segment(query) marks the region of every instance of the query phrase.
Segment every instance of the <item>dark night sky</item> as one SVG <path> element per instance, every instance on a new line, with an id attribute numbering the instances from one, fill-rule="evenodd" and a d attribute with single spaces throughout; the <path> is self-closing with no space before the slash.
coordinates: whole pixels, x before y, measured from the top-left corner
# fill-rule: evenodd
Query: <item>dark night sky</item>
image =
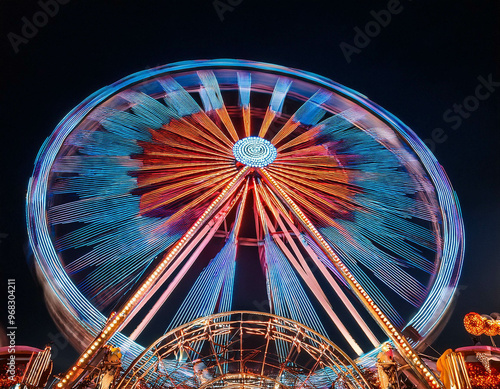
<path id="1" fill-rule="evenodd" d="M 2 174 L 0 227 L 1 291 L 5 294 L 7 278 L 15 278 L 17 287 L 17 343 L 41 347 L 53 339 L 58 353 L 56 368 L 62 369 L 76 358 L 76 353 L 57 336 L 58 332 L 45 308 L 40 289 L 26 260 L 28 251 L 24 215 L 25 192 L 38 149 L 64 115 L 94 91 L 134 72 L 175 61 L 206 58 L 239 58 L 274 63 L 318 73 L 362 93 L 401 119 L 423 139 L 429 139 L 435 128 L 441 128 L 444 142 L 435 145 L 435 154 L 445 169 L 460 199 L 466 230 L 466 255 L 454 313 L 434 347 L 440 350 L 470 344 L 461 322 L 464 314 L 472 310 L 481 313 L 500 311 L 500 257 L 500 154 L 500 2 L 496 0 L 413 1 L 401 0 L 390 21 L 347 61 L 340 47 L 342 41 L 353 46 L 356 30 L 375 25 L 372 11 L 386 10 L 398 1 L 257 1 L 253 0 L 187 1 L 92 1 L 68 0 L 28 39 L 14 47 L 9 41 L 9 33 L 21 35 L 24 21 L 40 15 L 41 5 L 35 1 L 2 0 L 0 7 L 2 64 L 0 101 Z M 454 105 L 473 101 L 480 77 L 494 80 L 490 93 L 459 122 L 442 118 Z M 220 18 L 214 4 L 232 4 Z M 0 320 L 5 321 L 6 305 L 0 306 Z"/>

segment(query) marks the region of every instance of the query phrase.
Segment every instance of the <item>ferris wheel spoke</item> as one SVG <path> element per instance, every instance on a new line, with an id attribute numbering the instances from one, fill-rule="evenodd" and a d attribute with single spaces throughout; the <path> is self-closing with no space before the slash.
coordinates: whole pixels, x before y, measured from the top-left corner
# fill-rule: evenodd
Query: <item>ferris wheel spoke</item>
<path id="1" fill-rule="evenodd" d="M 278 179 L 276 179 L 276 183 L 280 185 L 280 188 L 284 188 L 289 195 L 291 199 L 299 204 L 309 211 L 309 213 L 314 215 L 315 219 L 319 221 L 324 225 L 332 225 L 340 228 L 337 222 L 332 220 L 324 206 L 324 200 L 316 194 L 309 190 L 304 191 L 304 193 L 298 193 L 293 190 L 289 185 L 289 184 Z M 336 212 L 342 213 L 342 209 L 332 208 Z M 330 208 L 331 204 L 326 206 Z M 310 195 L 310 200 L 308 199 Z"/>
<path id="2" fill-rule="evenodd" d="M 192 194 L 197 193 L 204 189 L 204 195 L 209 196 L 221 189 L 230 182 L 235 175 L 234 172 L 221 175 L 217 174 L 209 175 L 206 180 L 198 185 L 194 185 L 187 189 L 179 189 L 171 193 L 162 187 L 144 194 L 141 198 L 141 209 L 143 213 L 145 213 L 172 203 Z M 193 202 L 199 202 L 200 199 L 196 199 L 199 201 L 193 200 Z"/>
<path id="3" fill-rule="evenodd" d="M 276 160 L 276 164 L 292 166 L 297 166 L 297 164 L 311 168 L 316 168 L 314 167 L 323 168 L 335 168 L 338 166 L 332 163 L 332 158 L 328 156 L 323 155 L 305 156 L 300 155 L 298 152 L 297 155 L 289 158 L 280 160 L 278 157 Z"/>
<path id="4" fill-rule="evenodd" d="M 408 267 L 411 262 L 402 263 L 373 245 L 368 239 L 354 228 L 347 229 L 345 223 L 332 223 L 328 215 L 329 211 L 325 208 L 323 199 L 295 182 L 291 184 L 276 177 L 276 181 L 287 193 L 294 202 L 308 210 L 309 214 L 313 215 L 320 225 L 335 226 L 335 229 L 328 228 L 324 231 L 325 237 L 328 237 L 330 242 L 334 242 L 342 248 L 344 252 L 348 252 L 352 258 L 372 269 L 374 275 L 388 286 L 403 299 L 415 307 L 421 302 L 425 292 L 425 287 L 401 266 Z M 368 255 L 366 247 L 370 247 L 370 252 L 379 254 L 375 258 L 385 258 L 384 262 L 374 260 L 372 255 Z M 363 215 L 358 215 L 357 225 L 363 225 Z M 368 227 L 365 232 L 376 241 L 377 237 L 372 234 Z M 344 209 L 332 208 L 333 211 L 342 214 Z M 348 235 L 354 236 L 352 240 L 345 240 Z M 414 264 L 410 267 L 418 267 L 418 264 Z M 405 243 L 398 243 L 400 248 Z M 347 204 L 351 209 L 353 204 Z M 388 245 L 387 238 L 384 244 Z M 368 278 L 363 275 L 364 280 Z M 332 234 L 336 235 L 332 239 Z M 364 274 L 360 269 L 360 274 Z M 379 290 L 375 286 L 374 290 Z"/>
<path id="5" fill-rule="evenodd" d="M 367 192 L 361 183 L 341 185 L 323 178 L 324 185 L 317 185 L 316 177 L 313 172 L 305 173 L 301 165 L 296 172 L 303 172 L 302 178 L 288 168 L 282 169 L 271 165 L 269 169 L 281 187 L 285 188 L 293 199 L 307 209 L 322 210 L 323 214 L 319 213 L 315 214 L 321 225 L 328 225 L 328 215 L 334 212 L 339 215 L 356 214 L 356 222 L 345 220 L 339 220 L 337 230 L 350 230 L 357 245 L 347 244 L 346 249 L 357 247 L 359 251 L 377 253 L 378 257 L 386 259 L 390 264 L 400 267 L 417 269 L 428 274 L 433 272 L 433 263 L 424 257 L 410 242 L 421 247 L 432 250 L 433 237 L 430 231 L 401 214 L 395 204 L 389 209 L 381 205 L 381 201 L 389 202 L 394 200 L 382 198 L 380 202 L 367 202 L 365 197 L 356 194 Z M 414 305 L 419 304 L 424 293 L 422 285 L 415 283 L 410 276 L 402 274 L 399 269 L 392 273 L 396 279 L 393 285 L 397 290 L 397 285 L 401 279 L 407 279 L 411 287 L 401 294 Z M 393 255 L 382 251 L 370 242 L 375 242 L 391 251 Z M 408 202 L 403 196 L 395 195 L 405 208 Z M 370 255 L 365 255 L 361 262 L 369 261 Z M 342 236 L 330 240 L 343 242 Z M 416 214 L 414 209 L 409 213 Z M 414 203 L 417 210 L 419 205 Z M 302 179 L 306 175 L 308 180 Z M 345 177 L 344 182 L 349 181 Z M 366 266 L 372 267 L 372 263 Z M 314 207 L 310 208 L 312 202 Z"/>
<path id="6" fill-rule="evenodd" d="M 301 186 L 312 189 L 320 193 L 326 193 L 341 200 L 347 201 L 352 203 L 354 200 L 355 194 L 359 192 L 353 184 L 349 183 L 349 179 L 346 173 L 340 169 L 337 168 L 338 172 L 333 171 L 328 174 L 320 169 L 308 168 L 302 167 L 293 169 L 286 166 L 273 166 L 268 168 L 277 178 L 281 178 L 286 182 L 287 177 L 292 181 L 300 184 Z M 324 187 L 320 185 L 320 182 L 324 182 Z M 308 176 L 308 181 L 303 178 Z"/>
<path id="7" fill-rule="evenodd" d="M 243 217 L 243 213 L 248 191 L 248 179 L 244 187 L 236 209 L 236 215 L 232 229 L 224 246 L 219 252 L 208 264 L 198 277 L 174 316 L 166 331 L 197 318 L 211 315 L 218 312 L 231 311 L 232 301 L 232 292 L 234 284 L 234 278 L 236 254 L 237 250 L 237 238 Z M 223 218 L 228 214 L 225 212 Z"/>
<path id="8" fill-rule="evenodd" d="M 206 158 L 209 157 L 214 161 L 221 160 L 225 160 L 227 161 L 232 160 L 232 155 L 229 148 L 225 147 L 216 149 L 214 148 L 206 147 L 206 141 L 203 145 L 193 142 L 189 139 L 182 138 L 178 139 L 175 138 L 165 130 L 165 126 L 161 129 L 152 133 L 154 147 L 159 150 L 170 150 L 179 151 L 182 153 L 177 156 L 184 159 L 184 150 L 195 153 L 190 155 L 190 157 L 196 160 L 197 156 Z M 175 135 L 179 135 L 177 130 Z"/>
<path id="9" fill-rule="evenodd" d="M 293 159 L 295 157 L 299 157 L 303 158 L 307 156 L 322 156 L 331 157 L 326 149 L 324 144 L 315 144 L 313 145 L 307 145 L 297 150 L 293 150 L 286 152 L 281 152 L 277 161 L 283 160 L 285 161 L 289 159 Z"/>
<path id="10" fill-rule="evenodd" d="M 150 141 L 150 136 L 162 138 L 161 134 L 171 125 L 171 121 L 183 121 L 181 114 L 187 112 L 180 108 L 178 103 L 174 108 L 177 107 L 179 114 L 176 114 L 171 108 L 164 105 L 149 96 L 142 93 L 128 91 L 120 94 L 122 98 L 129 101 L 132 105 L 131 109 L 132 113 L 123 112 L 107 108 L 102 108 L 91 114 L 91 117 L 100 122 L 104 128 L 113 133 L 121 135 L 124 138 L 129 138 L 141 140 L 146 142 Z M 191 132 L 182 131 L 182 127 L 176 128 L 176 135 L 187 137 L 187 139 L 193 139 L 193 126 L 188 126 Z M 197 149 L 202 151 L 210 148 L 210 144 L 200 142 L 200 139 L 194 139 L 199 142 L 191 146 L 198 145 Z M 212 135 L 205 133 L 204 138 L 209 140 Z M 220 146 L 218 150 L 214 144 L 214 151 L 221 151 Z M 195 133 L 201 132 L 196 127 Z M 226 156 L 230 150 L 226 148 Z"/>
<path id="11" fill-rule="evenodd" d="M 262 138 L 266 135 L 267 132 L 271 123 L 277 115 L 281 114 L 282 109 L 285 98 L 291 85 L 291 82 L 288 78 L 278 78 L 273 91 L 269 105 L 267 108 L 261 127 L 259 131 L 258 136 Z"/>
<path id="12" fill-rule="evenodd" d="M 393 324 L 399 328 L 404 327 L 404 322 L 402 318 L 389 301 L 372 280 L 355 262 L 350 262 L 349 268 L 357 280 L 362 283 L 364 288 L 376 304 L 376 305 L 380 307 Z M 302 237 L 301 242 L 304 241 L 304 246 L 313 259 L 317 258 L 323 266 L 336 276 L 336 279 L 340 280 L 346 288 L 348 285 L 338 270 L 326 256 L 322 250 L 309 234 L 297 232 Z"/>
<path id="13" fill-rule="evenodd" d="M 278 132 L 271 141 L 276 147 L 279 143 L 294 131 L 299 125 L 312 126 L 316 125 L 321 118 L 325 115 L 325 111 L 321 105 L 327 101 L 332 95 L 332 93 L 320 89 L 303 104 L 292 116 Z"/>
<path id="14" fill-rule="evenodd" d="M 188 121 L 194 121 L 195 124 L 190 125 L 197 128 L 196 124 L 201 125 L 207 131 L 203 131 L 203 133 L 207 132 L 209 137 L 221 142 L 227 146 L 232 148 L 232 143 L 217 125 L 211 120 L 194 99 L 185 89 L 172 78 L 168 77 L 160 80 L 159 82 L 166 92 L 165 99 L 166 103 L 177 111 L 179 117 L 182 118 L 189 115 Z"/>
<path id="15" fill-rule="evenodd" d="M 117 222 L 112 222 L 105 217 L 108 209 L 101 207 L 94 211 L 96 216 L 101 218 L 101 222 L 93 221 L 90 209 L 85 206 L 87 202 L 77 204 L 71 220 L 77 222 L 83 219 L 88 224 L 63 236 L 59 242 L 59 247 L 92 247 L 66 266 L 66 271 L 71 274 L 91 269 L 95 267 L 80 284 L 83 291 L 94 292 L 99 305 L 106 306 L 112 297 L 129 286 L 132 281 L 140 275 L 141 269 L 149 264 L 154 257 L 158 255 L 175 241 L 176 235 L 164 236 L 158 236 L 151 240 L 150 244 L 146 247 L 135 244 L 138 232 L 144 236 L 153 236 L 154 231 L 161 225 L 161 221 L 147 218 L 129 218 L 127 208 L 138 209 L 138 204 L 132 197 L 128 197 L 132 202 L 125 202 L 126 206 L 117 218 Z M 120 207 L 115 207 L 116 212 Z M 111 274 L 113 276 L 106 280 Z"/>
<path id="16" fill-rule="evenodd" d="M 343 248 L 350 245 L 351 249 L 343 249 L 343 253 L 348 253 L 349 257 L 356 263 L 364 265 L 375 277 L 386 285 L 402 299 L 413 306 L 419 306 L 422 302 L 426 292 L 426 287 L 416 279 L 410 272 L 411 271 L 404 269 L 410 267 L 395 260 L 388 254 L 378 249 L 374 246 L 371 255 L 367 248 L 371 246 L 369 239 L 354 231 L 351 235 L 358 239 L 355 243 L 351 243 L 345 240 L 340 242 L 337 238 L 341 235 L 341 231 L 331 231 L 325 229 L 324 236 L 330 242 L 337 242 L 336 247 Z M 377 254 L 377 261 L 373 254 Z M 362 272 L 360 266 L 358 271 Z"/>
<path id="17" fill-rule="evenodd" d="M 205 106 L 205 111 L 208 112 L 214 110 L 222 121 L 234 142 L 238 141 L 239 138 L 235 128 L 229 115 L 226 107 L 222 98 L 221 93 L 217 79 L 215 75 L 212 71 L 198 71 L 198 75 L 204 88 L 200 90 L 200 94 Z"/>
<path id="18" fill-rule="evenodd" d="M 333 131 L 342 131 L 350 129 L 354 127 L 353 122 L 358 120 L 364 117 L 366 113 L 360 110 L 352 109 L 348 109 L 324 120 L 305 132 L 296 136 L 277 148 L 278 151 L 281 155 L 286 149 L 294 148 L 305 143 L 310 144 L 317 142 L 320 138 Z"/>
<path id="19" fill-rule="evenodd" d="M 153 151 L 147 154 L 148 157 L 161 158 L 167 159 L 172 158 L 189 161 L 193 159 L 203 161 L 211 161 L 215 158 L 211 156 L 203 156 L 196 153 L 186 153 L 159 151 Z M 232 159 L 229 157 L 222 157 L 217 160 L 221 161 L 225 161 L 229 164 Z"/>
<path id="20" fill-rule="evenodd" d="M 159 133 L 165 136 L 181 137 L 186 141 L 190 141 L 198 147 L 215 151 L 222 152 L 227 155 L 230 155 L 230 145 L 222 141 L 219 136 L 208 131 L 204 127 L 200 126 L 191 116 L 180 117 L 178 114 L 177 117 L 164 125 L 155 133 Z"/>
<path id="21" fill-rule="evenodd" d="M 153 179 L 149 179 L 151 176 L 139 179 L 138 188 L 142 188 L 154 184 L 163 183 L 162 187 L 148 192 L 153 196 L 156 196 L 164 198 L 166 193 L 176 193 L 180 190 L 185 190 L 190 187 L 202 186 L 198 189 L 202 191 L 217 181 L 213 180 L 218 178 L 222 180 L 230 176 L 235 174 L 236 170 L 234 166 L 222 168 L 213 168 L 210 166 L 202 170 L 200 169 L 198 174 L 191 178 L 187 177 L 183 172 L 176 174 L 169 175 L 168 178 L 156 177 Z M 184 176 L 184 180 L 177 180 L 174 178 L 179 178 Z M 172 183 L 166 183 L 163 181 L 168 181 Z"/>
<path id="22" fill-rule="evenodd" d="M 158 299 L 153 306 L 130 335 L 130 339 L 135 341 L 170 296 L 173 291 L 178 285 L 204 249 L 211 240 L 233 207 L 240 200 L 243 189 L 234 199 L 229 201 L 224 207 L 198 234 L 193 240 L 179 256 L 169 267 L 165 274 L 161 277 L 152 289 L 145 296 L 138 306 L 136 310 L 131 313 L 123 325 L 124 327 L 132 320 L 135 315 L 153 296 L 170 277 L 180 264 L 189 255 L 188 260 L 170 283 L 167 288 Z"/>
<path id="23" fill-rule="evenodd" d="M 367 250 L 363 247 L 371 247 L 372 245 L 367 238 L 351 229 L 350 235 L 355 234 L 355 240 L 350 243 L 346 241 L 345 246 L 356 248 L 358 251 L 351 250 L 355 259 L 364 264 L 374 271 L 374 275 L 388 284 L 396 292 L 409 303 L 413 305 L 418 305 L 425 292 L 425 288 L 412 276 L 401 267 L 408 267 L 411 263 L 407 260 L 404 264 L 400 261 L 374 247 L 370 251 L 378 253 L 377 258 L 382 258 L 386 259 L 383 265 L 378 262 L 372 262 L 371 256 L 362 254 Z M 287 184 L 279 180 L 281 187 L 288 189 L 291 198 L 299 204 L 304 205 L 307 210 L 323 225 L 328 225 L 328 209 L 324 209 L 322 198 L 313 194 L 315 193 L 307 190 L 296 183 L 292 183 L 294 190 L 292 191 Z M 344 224 L 337 224 L 335 230 L 328 229 L 325 233 L 329 238 L 331 234 L 336 234 L 336 238 L 329 240 L 335 242 L 343 242 L 348 233 Z M 367 229 L 365 234 L 375 240 L 378 238 Z M 331 209 L 338 214 L 345 212 L 343 209 L 333 208 Z M 387 238 L 385 242 L 387 247 L 391 247 Z M 295 191 L 302 190 L 302 195 L 298 195 Z M 362 224 L 362 218 L 360 215 L 358 224 Z M 417 262 L 410 267 L 419 267 Z M 404 245 L 405 244 L 399 244 L 398 248 Z M 397 248 L 393 249 L 398 253 Z M 403 252 L 403 254 L 408 255 L 408 253 Z"/>
<path id="24" fill-rule="evenodd" d="M 207 173 L 207 167 L 205 163 L 200 166 L 193 166 L 188 170 L 179 170 L 174 168 L 170 169 L 170 165 L 164 165 L 155 169 L 149 169 L 148 173 L 140 176 L 138 179 L 137 188 L 141 189 L 150 186 L 168 181 L 176 181 L 183 178 L 183 182 L 192 178 L 189 177 L 195 177 L 199 179 L 205 174 Z M 210 164 L 211 172 L 227 173 L 231 170 L 234 171 L 234 167 L 227 167 L 227 163 L 223 163 L 221 167 L 216 164 Z M 144 172 L 146 169 L 141 168 L 141 172 Z M 181 163 L 180 167 L 185 167 Z M 167 176 L 167 170 L 173 170 L 168 172 Z"/>
<path id="25" fill-rule="evenodd" d="M 160 161 L 156 164 L 144 165 L 140 167 L 141 172 L 151 172 L 159 171 L 159 172 L 172 170 L 181 172 L 178 174 L 186 174 L 188 175 L 193 174 L 188 170 L 184 170 L 187 164 L 177 161 L 173 162 L 169 159 Z M 190 164 L 190 169 L 191 167 L 196 171 L 198 170 L 205 171 L 207 167 L 206 161 L 191 161 Z M 228 162 L 214 162 L 210 164 L 216 169 L 220 169 L 228 166 Z"/>
<path id="26" fill-rule="evenodd" d="M 186 223 L 186 218 L 188 222 L 198 214 L 200 214 L 204 210 L 203 205 L 213 197 L 214 193 L 223 190 L 225 183 L 230 184 L 231 180 L 227 179 L 229 180 L 225 181 L 220 185 L 205 191 L 204 193 L 200 195 L 195 198 L 190 202 L 181 207 L 171 216 L 167 219 L 157 228 L 156 232 L 159 234 L 165 233 L 172 229 L 178 223 L 182 220 L 184 221 L 184 226 Z"/>
<path id="27" fill-rule="evenodd" d="M 244 127 L 244 133 L 245 137 L 249 137 L 251 134 L 251 109 L 250 102 L 251 80 L 251 74 L 248 72 L 237 72 L 237 81 L 239 93 L 239 106 L 241 107 Z"/>
<path id="28" fill-rule="evenodd" d="M 319 184 L 311 178 L 307 180 L 299 177 L 293 174 L 283 173 L 271 167 L 268 171 L 271 171 L 276 180 L 283 186 L 285 185 L 289 188 L 293 187 L 296 192 L 300 193 L 301 197 L 306 197 L 316 201 L 318 207 L 327 208 L 339 212 L 339 207 L 346 211 L 356 205 L 354 198 L 356 191 L 355 189 L 342 183 L 330 183 L 327 181 L 321 185 Z M 325 201 L 325 195 L 329 199 L 334 201 Z M 301 177 L 305 177 L 303 173 Z M 296 169 L 300 171 L 301 173 L 301 169 Z"/>
<path id="29" fill-rule="evenodd" d="M 308 266 L 303 256 L 295 242 L 292 238 L 287 228 L 284 224 L 281 218 L 281 213 L 279 208 L 275 208 L 274 204 L 270 201 L 269 194 L 261 184 L 258 188 L 259 195 L 263 198 L 264 202 L 267 207 L 272 213 L 278 225 L 281 229 L 282 234 L 285 236 L 287 242 L 292 249 L 296 257 L 299 261 L 300 265 L 304 270 L 307 276 L 312 276 L 312 272 Z M 267 224 L 268 222 L 268 227 L 273 237 L 277 242 L 282 250 L 286 253 L 287 257 L 293 257 L 292 253 L 288 249 L 278 235 L 277 230 L 271 222 L 267 213 L 265 213 Z"/>
<path id="30" fill-rule="evenodd" d="M 137 286 L 133 295 L 121 306 L 117 312 L 112 314 L 104 328 L 97 335 L 94 340 L 90 345 L 82 354 L 74 368 L 70 368 L 64 377 L 65 383 L 58 387 L 66 387 L 70 385 L 82 374 L 87 363 L 93 358 L 96 351 L 95 343 L 99 345 L 109 340 L 122 326 L 125 320 L 137 306 L 141 300 L 161 277 L 167 269 L 169 264 L 179 255 L 182 250 L 190 241 L 195 233 L 210 219 L 216 214 L 226 201 L 234 193 L 248 173 L 249 169 L 246 165 L 233 177 L 221 191 L 192 226 L 178 241 L 163 258 L 161 262 L 152 270 L 149 276 L 142 284 Z"/>

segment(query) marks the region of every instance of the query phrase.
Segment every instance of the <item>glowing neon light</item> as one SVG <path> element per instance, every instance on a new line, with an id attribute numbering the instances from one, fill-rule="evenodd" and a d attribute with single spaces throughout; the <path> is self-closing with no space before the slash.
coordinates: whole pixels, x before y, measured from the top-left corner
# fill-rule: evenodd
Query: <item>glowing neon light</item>
<path id="1" fill-rule="evenodd" d="M 264 167 L 272 163 L 276 159 L 277 151 L 275 147 L 268 141 L 259 137 L 246 137 L 235 143 L 232 149 L 235 159 L 245 165 L 253 167 Z"/>

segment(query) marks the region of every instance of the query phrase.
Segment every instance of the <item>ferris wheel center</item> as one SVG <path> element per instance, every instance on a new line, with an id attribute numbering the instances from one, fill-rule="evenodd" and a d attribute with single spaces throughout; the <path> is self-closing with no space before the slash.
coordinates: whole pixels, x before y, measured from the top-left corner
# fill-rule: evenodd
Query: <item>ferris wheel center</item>
<path id="1" fill-rule="evenodd" d="M 251 136 L 239 140 L 233 145 L 232 151 L 235 158 L 238 162 L 251 167 L 265 167 L 274 161 L 277 155 L 277 151 L 273 144 L 267 140 L 260 137 Z"/>

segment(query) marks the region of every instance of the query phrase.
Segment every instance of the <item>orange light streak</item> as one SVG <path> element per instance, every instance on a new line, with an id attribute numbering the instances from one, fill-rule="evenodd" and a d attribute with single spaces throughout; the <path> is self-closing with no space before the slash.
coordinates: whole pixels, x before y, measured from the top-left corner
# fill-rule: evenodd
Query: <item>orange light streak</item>
<path id="1" fill-rule="evenodd" d="M 205 180 L 201 186 L 194 185 L 190 188 L 182 191 L 178 194 L 168 196 L 168 188 L 163 187 L 145 194 L 141 197 L 141 212 L 145 213 L 176 201 L 190 194 L 201 191 L 203 187 L 208 187 L 219 182 L 219 186 L 224 185 L 225 183 L 230 181 L 230 177 L 235 173 L 232 173 L 228 173 L 221 176 L 217 175 L 210 179 Z M 212 188 L 212 192 L 216 190 L 216 188 Z"/>
<path id="2" fill-rule="evenodd" d="M 232 171 L 234 172 L 234 166 L 228 167 L 226 163 L 222 166 L 212 166 L 208 167 L 205 165 L 198 167 L 192 167 L 190 166 L 189 170 L 183 170 L 176 173 L 171 173 L 165 174 L 161 170 L 158 174 L 152 173 L 148 173 L 152 176 L 141 177 L 138 179 L 138 183 L 137 188 L 143 188 L 153 184 L 158 184 L 164 182 L 170 182 L 174 180 L 188 176 L 195 176 L 199 179 L 203 179 L 207 171 L 220 173 L 220 174 Z M 185 184 L 187 180 L 184 180 L 183 183 Z M 142 167 L 140 171 L 143 171 Z"/>
<path id="3" fill-rule="evenodd" d="M 159 171 L 173 169 L 180 169 L 178 168 L 185 169 L 186 167 L 186 163 L 169 163 L 170 159 L 165 159 L 163 164 L 145 165 L 140 167 L 140 171 L 151 171 L 157 170 Z M 206 170 L 207 166 L 206 162 L 198 161 L 199 162 L 194 161 L 190 161 L 189 165 L 189 169 L 199 169 Z M 229 164 L 226 162 L 214 162 L 209 164 L 211 166 L 226 166 Z"/>
<path id="4" fill-rule="evenodd" d="M 216 111 L 218 115 L 221 119 L 229 133 L 234 141 L 235 142 L 239 140 L 239 138 L 235 128 L 229 115 L 225 106 L 224 104 L 221 108 L 216 110 Z"/>
<path id="5" fill-rule="evenodd" d="M 300 149 L 293 150 L 286 152 L 281 151 L 279 155 L 281 159 L 285 159 L 296 156 L 326 156 L 331 158 L 331 156 L 327 149 L 322 145 L 308 145 L 310 146 L 300 148 Z"/>
<path id="6" fill-rule="evenodd" d="M 208 130 L 220 140 L 225 144 L 231 148 L 233 144 L 222 131 L 208 116 L 204 111 L 199 111 L 201 112 L 196 113 L 191 116 L 196 122 L 200 124 Z"/>
<path id="7" fill-rule="evenodd" d="M 316 127 L 314 127 L 307 131 L 302 134 L 295 137 L 288 142 L 284 144 L 277 148 L 278 153 L 281 154 L 283 150 L 290 148 L 315 139 L 315 138 L 321 131 L 319 126 Z"/>
<path id="8" fill-rule="evenodd" d="M 232 233 L 234 234 L 235 238 L 237 238 L 240 230 L 243 218 L 244 208 L 245 206 L 248 193 L 249 183 L 249 179 L 247 179 L 245 185 L 245 186 L 240 204 L 238 206 L 235 219 Z"/>
<path id="9" fill-rule="evenodd" d="M 292 116 L 279 131 L 274 137 L 271 141 L 272 144 L 276 146 L 279 142 L 294 131 L 301 123 L 297 121 L 296 123 L 294 120 L 294 116 Z"/>
<path id="10" fill-rule="evenodd" d="M 168 269 L 162 276 L 155 285 L 141 300 L 137 307 L 131 313 L 124 322 L 123 327 L 125 327 L 132 319 L 138 310 L 142 308 L 174 272 L 184 259 L 189 256 L 188 260 L 180 271 L 175 276 L 173 280 L 169 283 L 167 288 L 162 294 L 151 309 L 136 327 L 128 339 L 135 340 L 149 323 L 163 305 L 173 291 L 212 238 L 228 214 L 241 197 L 243 192 L 248 187 L 245 187 L 231 200 L 222 209 L 219 213 L 212 218 L 198 234 L 196 238 L 190 242 L 186 249 L 170 264 Z M 198 242 L 203 238 L 202 243 Z M 195 247 L 196 251 L 192 252 Z"/>
<path id="11" fill-rule="evenodd" d="M 174 158 L 191 160 L 193 159 L 197 160 L 218 161 L 225 161 L 230 162 L 234 160 L 234 155 L 233 157 L 227 156 L 220 157 L 206 156 L 201 155 L 197 153 L 194 154 L 181 152 L 177 153 L 168 152 L 164 151 L 153 151 L 144 155 L 149 156 L 155 156 L 167 158 Z"/>
<path id="12" fill-rule="evenodd" d="M 230 144 L 225 143 L 219 138 L 210 132 L 209 132 L 198 122 L 192 123 L 186 118 L 178 118 L 180 119 L 173 120 L 168 124 L 163 126 L 162 129 L 153 133 L 161 133 L 161 130 L 167 131 L 173 134 L 178 135 L 191 140 L 205 147 L 220 151 L 226 151 L 226 153 L 230 154 Z M 220 128 L 218 130 L 217 136 L 220 132 Z"/>
<path id="13" fill-rule="evenodd" d="M 333 226 L 339 230 L 344 231 L 344 228 L 342 227 L 332 219 L 330 214 L 326 213 L 326 209 L 322 209 L 316 205 L 311 201 L 308 200 L 309 197 L 313 198 L 317 202 L 323 206 L 326 203 L 324 199 L 318 196 L 313 192 L 308 190 L 303 192 L 307 192 L 307 195 L 302 197 L 298 195 L 287 185 L 283 184 L 280 180 L 276 180 L 277 184 L 281 182 L 285 188 L 289 190 L 290 195 L 294 200 L 299 202 L 304 206 L 319 220 L 326 225 L 330 225 Z M 339 208 L 329 208 L 341 213 L 343 210 L 339 204 Z M 348 236 L 347 232 L 345 235 Z"/>
<path id="14" fill-rule="evenodd" d="M 247 107 L 243 107 L 243 115 L 244 131 L 245 137 L 249 137 L 251 134 L 251 107 L 249 106 Z"/>
<path id="15" fill-rule="evenodd" d="M 363 353 L 363 351 L 351 335 L 341 320 L 333 310 L 331 305 L 316 279 L 289 234 L 285 232 L 289 243 L 293 243 L 292 247 L 296 249 L 296 253 L 298 260 L 295 258 L 279 237 L 274 234 L 276 231 L 263 207 L 259 198 L 259 195 L 256 191 L 256 199 L 261 217 L 262 217 L 261 222 L 264 227 L 265 224 L 265 230 L 269 229 L 274 240 L 288 259 L 297 272 L 303 279 L 312 292 L 345 339 L 356 353 L 360 357 Z M 282 223 L 282 231 L 286 231 Z"/>
<path id="16" fill-rule="evenodd" d="M 167 184 L 162 185 L 162 187 L 154 190 L 150 192 L 151 194 L 156 193 L 161 194 L 162 192 L 166 192 L 175 191 L 176 189 L 180 189 L 184 190 L 190 186 L 196 184 L 204 183 L 199 190 L 201 190 L 209 186 L 215 182 L 211 179 L 215 178 L 224 179 L 236 173 L 236 168 L 233 166 L 223 169 L 211 169 L 208 165 L 205 169 L 204 174 L 198 174 L 197 176 L 179 181 Z M 170 182 L 174 179 L 173 175 L 169 175 L 165 177 L 160 177 L 160 179 L 166 180 Z M 161 182 L 162 181 L 153 180 L 153 183 Z"/>
<path id="17" fill-rule="evenodd" d="M 190 143 L 184 143 L 176 140 L 172 137 L 168 138 L 160 132 L 155 132 L 155 140 L 161 141 L 166 146 L 170 148 L 174 148 L 184 150 L 194 151 L 196 153 L 200 153 L 223 158 L 227 158 L 231 156 L 230 150 L 226 148 L 213 150 L 205 147 L 202 147 L 196 144 Z"/>
<path id="18" fill-rule="evenodd" d="M 267 132 L 270 125 L 276 115 L 276 113 L 269 108 L 271 107 L 268 107 L 259 131 L 258 136 L 262 138 L 264 137 Z"/>
<path id="19" fill-rule="evenodd" d="M 291 175 L 301 177 L 307 176 L 312 178 L 310 179 L 327 181 L 337 183 L 348 184 L 348 175 L 346 169 L 332 163 L 328 170 L 320 167 L 311 168 L 303 166 L 300 166 L 300 168 L 291 167 L 280 163 L 275 160 L 273 164 L 267 168 L 270 170 L 280 172 L 286 175 Z"/>
<path id="20" fill-rule="evenodd" d="M 323 203 L 326 200 L 317 195 L 318 192 L 322 192 L 337 199 L 337 201 L 342 200 L 351 203 L 353 200 L 354 191 L 348 187 L 343 183 L 325 182 L 320 184 L 316 182 L 307 175 L 303 173 L 299 168 L 296 173 L 288 172 L 284 173 L 277 169 L 270 169 L 273 173 L 273 174 L 290 183 L 290 186 L 299 191 L 303 191 L 309 196 L 314 196 L 314 198 Z M 304 179 L 303 177 L 308 177 L 308 179 Z"/>
<path id="21" fill-rule="evenodd" d="M 321 156 L 309 155 L 302 155 L 298 152 L 296 156 L 290 156 L 286 158 L 282 158 L 278 157 L 273 163 L 276 163 L 295 166 L 299 164 L 303 166 L 315 167 L 316 166 L 328 168 L 332 166 L 332 159 L 331 156 L 327 156 L 319 155 Z M 333 166 L 337 167 L 337 165 L 333 165 Z"/>

